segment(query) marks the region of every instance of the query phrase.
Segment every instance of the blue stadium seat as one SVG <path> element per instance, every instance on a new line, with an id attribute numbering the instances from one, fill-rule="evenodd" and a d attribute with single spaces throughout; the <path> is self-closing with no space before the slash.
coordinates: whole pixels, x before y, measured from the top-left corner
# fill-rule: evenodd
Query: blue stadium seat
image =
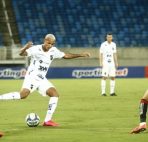
<path id="1" fill-rule="evenodd" d="M 33 40 L 36 44 L 41 43 L 44 37 L 43 36 L 48 33 L 52 33 L 56 35 L 59 48 L 60 47 L 95 47 L 99 46 L 104 39 L 104 35 L 109 31 L 110 31 L 114 34 L 114 38 L 118 46 L 124 47 L 141 46 L 148 46 L 148 25 L 148 11 L 147 13 L 148 1 L 146 0 L 121 0 L 117 1 L 113 0 L 93 0 L 85 2 L 81 0 L 76 1 L 72 0 L 24 0 L 20 1 L 16 0 L 12 0 L 20 35 L 21 43 L 24 44 L 29 40 Z"/>

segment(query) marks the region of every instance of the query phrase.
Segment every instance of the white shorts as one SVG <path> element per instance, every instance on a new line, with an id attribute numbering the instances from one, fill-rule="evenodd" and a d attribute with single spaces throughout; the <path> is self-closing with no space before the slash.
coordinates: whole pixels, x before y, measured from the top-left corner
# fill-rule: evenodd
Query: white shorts
<path id="1" fill-rule="evenodd" d="M 43 96 L 46 96 L 46 92 L 49 88 L 54 87 L 55 88 L 53 84 L 47 80 L 47 78 L 42 79 L 36 78 L 38 77 L 34 78 L 32 77 L 28 75 L 28 76 L 25 77 L 22 87 L 23 88 L 29 89 L 31 93 L 36 90 Z"/>
<path id="2" fill-rule="evenodd" d="M 116 75 L 116 69 L 114 65 L 113 65 L 107 64 L 109 65 L 104 65 L 102 69 L 102 76 L 105 77 L 115 77 Z"/>

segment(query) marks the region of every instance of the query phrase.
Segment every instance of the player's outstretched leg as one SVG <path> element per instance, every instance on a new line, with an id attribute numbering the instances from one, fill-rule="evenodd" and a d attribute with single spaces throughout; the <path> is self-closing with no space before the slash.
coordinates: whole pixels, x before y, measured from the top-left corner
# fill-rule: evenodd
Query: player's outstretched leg
<path id="1" fill-rule="evenodd" d="M 30 90 L 25 88 L 24 88 L 19 92 L 12 92 L 0 95 L 0 100 L 17 100 L 24 99 L 30 94 Z"/>
<path id="2" fill-rule="evenodd" d="M 60 125 L 51 120 L 54 112 L 55 112 L 55 110 L 57 106 L 58 100 L 58 96 L 59 96 L 55 88 L 50 88 L 49 90 L 48 88 L 47 95 L 51 97 L 50 98 L 48 108 L 45 119 L 43 125 L 44 126 L 50 126 L 55 127 Z"/>
<path id="3" fill-rule="evenodd" d="M 140 106 L 139 105 L 140 111 L 140 124 L 131 131 L 131 134 L 135 133 L 133 134 L 135 134 L 145 131 L 147 127 L 146 124 L 146 116 L 148 104 L 148 101 L 144 99 L 141 99 Z"/>
<path id="4" fill-rule="evenodd" d="M 0 95 L 0 100 L 7 100 L 20 99 L 20 93 L 18 92 L 10 92 L 12 93 L 8 93 Z"/>

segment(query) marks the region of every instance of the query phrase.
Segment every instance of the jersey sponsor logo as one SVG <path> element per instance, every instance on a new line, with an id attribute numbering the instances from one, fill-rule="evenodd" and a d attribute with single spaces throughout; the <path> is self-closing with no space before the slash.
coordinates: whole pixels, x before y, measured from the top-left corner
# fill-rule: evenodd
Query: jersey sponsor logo
<path id="1" fill-rule="evenodd" d="M 113 55 L 107 54 L 108 59 L 109 57 L 113 57 L 111 56 Z"/>
<path id="2" fill-rule="evenodd" d="M 46 67 L 44 67 L 40 65 L 38 69 L 41 71 L 47 71 L 49 69 Z"/>

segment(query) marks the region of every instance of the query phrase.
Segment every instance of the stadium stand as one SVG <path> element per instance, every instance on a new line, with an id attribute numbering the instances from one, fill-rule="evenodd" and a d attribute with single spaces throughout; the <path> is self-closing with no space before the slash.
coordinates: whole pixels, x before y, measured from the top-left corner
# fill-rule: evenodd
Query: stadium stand
<path id="1" fill-rule="evenodd" d="M 0 32 L 0 48 L 1 48 L 3 44 L 2 39 L 2 34 Z"/>
<path id="2" fill-rule="evenodd" d="M 18 29 L 15 19 L 16 19 L 13 9 L 12 5 L 12 1 L 10 0 L 3 0 L 1 1 L 0 2 L 0 12 L 1 10 L 0 15 L 0 33 L 2 38 L 0 40 L 2 40 L 2 42 L 1 42 L 3 46 L 11 46 L 12 42 L 12 38 L 15 44 L 20 44 L 19 36 L 18 33 Z M 10 28 L 11 30 L 12 35 L 10 35 Z"/>
<path id="3" fill-rule="evenodd" d="M 146 46 L 148 45 L 148 11 L 147 13 L 148 1 L 146 0 L 85 0 L 26 0 L 12 0 L 13 5 L 20 36 L 21 44 L 25 44 L 29 40 L 33 40 L 36 44 L 41 43 L 44 35 L 48 33 L 53 33 L 56 35 L 58 43 L 58 47 L 97 47 L 104 40 L 104 36 L 106 32 L 110 31 L 114 34 L 117 45 L 121 47 Z"/>

